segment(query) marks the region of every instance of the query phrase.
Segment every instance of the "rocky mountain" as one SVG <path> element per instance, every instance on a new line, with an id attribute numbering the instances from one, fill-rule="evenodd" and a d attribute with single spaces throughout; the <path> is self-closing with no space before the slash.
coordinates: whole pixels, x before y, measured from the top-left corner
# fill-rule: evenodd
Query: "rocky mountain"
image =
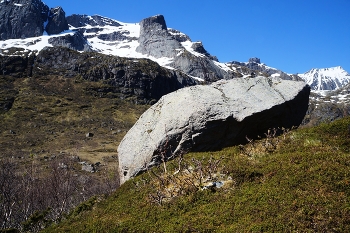
<path id="1" fill-rule="evenodd" d="M 132 71 L 123 66 L 119 71 L 110 61 L 103 65 L 97 66 L 97 62 L 92 62 L 93 72 L 85 70 L 83 75 L 84 64 L 83 60 L 90 56 L 89 62 L 95 57 L 99 57 L 103 54 L 127 58 L 133 61 L 144 64 L 145 59 L 151 60 L 159 65 L 155 70 L 167 71 L 166 80 L 178 80 L 169 82 L 163 94 L 182 87 L 202 83 L 210 83 L 222 79 L 263 76 L 268 77 L 278 77 L 282 79 L 299 81 L 304 80 L 311 86 L 312 90 L 326 90 L 338 88 L 348 83 L 349 74 L 339 67 L 326 69 L 314 69 L 304 74 L 296 75 L 289 74 L 260 62 L 260 58 L 252 58 L 247 62 L 234 61 L 226 63 L 219 62 L 217 58 L 209 53 L 201 42 L 192 42 L 189 36 L 175 29 L 169 28 L 163 15 L 157 15 L 144 19 L 139 23 L 125 23 L 112 19 L 97 15 L 92 16 L 75 14 L 65 17 L 65 11 L 60 7 L 50 8 L 39 0 L 1 0 L 0 5 L 0 28 L 1 32 L 0 41 L 0 50 L 1 60 L 0 73 L 21 76 L 38 74 L 40 68 L 34 61 L 43 61 L 43 65 L 48 68 L 48 64 L 52 64 L 60 75 L 71 77 L 77 74 L 89 80 L 103 79 L 107 82 L 116 83 L 123 98 L 129 98 L 134 92 L 138 103 L 151 103 L 160 98 L 159 94 L 142 94 L 134 89 L 134 84 L 138 82 L 137 86 L 144 85 L 144 81 L 139 82 L 139 78 L 158 77 L 159 73 L 150 75 L 145 73 L 144 69 Z M 74 54 L 76 60 L 71 60 L 65 64 L 50 56 L 51 61 L 42 57 L 53 52 L 65 62 L 67 54 Z M 61 47 L 79 51 L 100 53 L 99 56 L 68 52 Z M 120 79 L 124 79 L 123 83 L 134 83 L 130 86 L 122 86 Z M 124 76 L 116 75 L 121 70 L 126 72 Z M 151 84 L 147 83 L 142 89 L 148 90 Z M 124 81 L 132 76 L 131 82 Z M 125 88 L 129 91 L 121 91 L 121 87 Z M 141 74 L 136 76 L 127 72 Z M 176 86 L 170 88 L 170 82 Z M 51 47 L 57 48 L 53 50 L 46 49 Z M 322 97 L 314 100 L 323 101 Z"/>
<path id="2" fill-rule="evenodd" d="M 322 122 L 330 122 L 350 115 L 350 84 L 348 84 L 335 90 L 331 91 L 313 91 L 310 96 L 309 104 L 309 108 L 303 121 L 303 125 L 308 125 L 310 126 L 317 125 Z"/>
<path id="3" fill-rule="evenodd" d="M 338 66 L 338 67 L 325 68 L 321 69 L 312 69 L 305 73 L 299 75 L 305 82 L 309 84 L 312 90 L 317 91 L 328 91 L 335 90 L 344 86 L 350 82 L 350 74 L 345 71 L 342 67 Z"/>
<path id="4" fill-rule="evenodd" d="M 93 51 L 108 55 L 132 58 L 148 58 L 169 69 L 183 72 L 198 81 L 212 82 L 222 79 L 228 79 L 250 75 L 248 70 L 238 70 L 218 61 L 218 59 L 206 50 L 201 42 L 192 42 L 190 37 L 179 31 L 167 27 L 164 16 L 158 15 L 144 19 L 139 23 L 124 23 L 98 15 L 91 16 L 74 14 L 66 17 L 62 7 L 50 8 L 39 0 L 27 2 L 19 0 L 7 0 L 1 2 L 0 18 L 12 19 L 1 24 L 3 35 L 0 42 L 0 54 L 11 55 L 15 47 L 16 55 L 27 53 L 31 51 L 37 54 L 45 47 L 65 47 L 80 51 Z M 11 30 L 15 27 L 26 27 L 31 33 L 23 33 L 19 30 Z M 23 12 L 30 12 L 36 20 L 27 20 L 28 16 Z M 23 25 L 19 23 L 29 21 L 34 25 L 28 24 Z M 10 31 L 15 33 L 6 33 Z"/>
<path id="5" fill-rule="evenodd" d="M 269 76 L 275 77 L 279 77 L 286 80 L 304 81 L 310 86 L 312 91 L 330 91 L 338 89 L 344 86 L 350 82 L 350 74 L 341 67 L 340 66 L 336 67 L 327 68 L 319 69 L 312 69 L 306 73 L 300 74 L 288 74 L 282 71 L 275 68 L 270 67 L 263 63 L 261 63 L 260 58 L 253 57 L 255 58 L 250 58 L 248 62 L 233 61 L 226 63 L 229 66 L 237 66 L 246 67 L 254 71 L 262 72 Z"/>
<path id="6" fill-rule="evenodd" d="M 65 13 L 61 7 L 51 8 L 51 9 L 44 3 L 40 0 L 1 0 L 0 5 L 0 40 L 15 39 L 22 39 L 41 36 L 45 33 L 50 34 L 57 34 L 69 29 L 65 17 Z"/>
<path id="7" fill-rule="evenodd" d="M 192 42 L 189 36 L 175 29 L 168 28 L 164 16 L 158 15 L 144 19 L 139 23 L 124 23 L 98 15 L 91 16 L 74 14 L 66 18 L 64 10 L 60 7 L 50 8 L 40 0 L 1 0 L 0 5 L 0 54 L 7 55 L 12 47 L 22 48 L 24 52 L 33 51 L 37 53 L 45 47 L 54 47 L 61 46 L 80 51 L 93 51 L 109 55 L 133 58 L 148 58 L 167 68 L 181 71 L 199 81 L 211 82 L 223 79 L 228 79 L 237 77 L 262 75 L 282 78 L 288 80 L 304 80 L 311 86 L 312 90 L 333 90 L 347 84 L 350 79 L 348 73 L 339 67 L 324 69 L 313 69 L 303 74 L 295 75 L 289 74 L 261 63 L 259 58 L 252 58 L 247 62 L 234 61 L 226 63 L 220 63 L 216 57 L 212 55 L 206 50 L 201 42 Z M 21 53 L 17 48 L 16 52 Z"/>
<path id="8" fill-rule="evenodd" d="M 55 75 L 70 78 L 80 78 L 92 81 L 102 81 L 106 84 L 105 88 L 101 87 L 99 90 L 100 94 L 111 92 L 118 93 L 119 97 L 123 99 L 132 98 L 133 103 L 148 104 L 153 103 L 159 99 L 164 95 L 183 87 L 198 84 L 195 80 L 180 71 L 167 69 L 148 59 L 135 59 L 110 56 L 94 52 L 81 53 L 67 48 L 57 47 L 46 47 L 36 55 L 32 53 L 27 53 L 27 56 L 0 56 L 0 64 L 3 75 L 10 75 L 16 77 L 42 77 L 48 75 Z"/>
<path id="9" fill-rule="evenodd" d="M 287 80 L 302 81 L 302 79 L 296 75 L 290 74 L 288 74 L 282 71 L 275 68 L 270 67 L 263 63 L 261 63 L 260 58 L 254 57 L 255 58 L 250 58 L 248 62 L 230 61 L 232 62 L 225 63 L 229 66 L 237 66 L 246 67 L 253 71 L 255 76 L 255 72 L 261 72 L 268 76 L 277 77 L 278 77 L 282 79 Z"/>

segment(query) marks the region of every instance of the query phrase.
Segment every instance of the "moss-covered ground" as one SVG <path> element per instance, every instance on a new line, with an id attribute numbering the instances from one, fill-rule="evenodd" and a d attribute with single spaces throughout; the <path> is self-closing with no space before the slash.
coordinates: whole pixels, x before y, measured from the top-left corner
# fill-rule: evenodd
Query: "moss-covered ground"
<path id="1" fill-rule="evenodd" d="M 58 76 L 45 76 L 34 78 L 16 78 L 9 76 L 0 76 L 0 102 L 1 106 L 0 113 L 0 136 L 1 158 L 12 157 L 21 161 L 33 156 L 39 160 L 45 158 L 64 154 L 69 155 L 79 156 L 80 160 L 92 163 L 100 162 L 106 164 L 110 164 L 115 162 L 117 146 L 122 138 L 148 106 L 132 104 L 132 101 L 121 99 L 118 94 L 107 91 L 108 87 L 102 81 L 94 82 L 86 81 L 79 78 L 66 78 Z M 86 137 L 86 133 L 91 133 L 94 137 Z"/>
<path id="2" fill-rule="evenodd" d="M 266 141 L 256 141 L 243 147 L 231 147 L 215 152 L 193 153 L 186 154 L 181 162 L 188 171 L 198 170 L 198 160 L 202 168 L 207 167 L 214 161 L 220 161 L 217 166 L 217 171 L 225 177 L 226 182 L 223 187 L 202 190 L 200 186 L 190 188 L 192 180 L 186 180 L 185 170 L 178 172 L 178 179 L 190 184 L 183 191 L 161 203 L 152 198 L 164 192 L 174 180 L 169 178 L 178 169 L 179 159 L 166 163 L 167 171 L 165 175 L 163 165 L 126 182 L 113 194 L 107 197 L 94 198 L 78 207 L 63 221 L 48 228 L 43 232 L 350 232 L 350 136 L 349 132 L 350 118 L 344 119 L 315 127 L 293 130 L 280 136 L 277 141 L 269 141 L 277 144 L 274 150 L 266 150 Z M 159 184 L 165 180 L 166 184 Z"/>

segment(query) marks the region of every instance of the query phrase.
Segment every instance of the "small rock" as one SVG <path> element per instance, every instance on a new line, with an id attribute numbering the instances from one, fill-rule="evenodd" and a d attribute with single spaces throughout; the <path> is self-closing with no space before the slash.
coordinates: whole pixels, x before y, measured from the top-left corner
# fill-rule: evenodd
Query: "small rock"
<path id="1" fill-rule="evenodd" d="M 66 169 L 69 167 L 67 165 L 63 163 L 59 163 L 58 167 L 61 169 Z"/>
<path id="2" fill-rule="evenodd" d="M 96 171 L 94 165 L 84 162 L 80 163 L 82 164 L 82 170 L 85 171 L 92 173 L 94 173 Z"/>

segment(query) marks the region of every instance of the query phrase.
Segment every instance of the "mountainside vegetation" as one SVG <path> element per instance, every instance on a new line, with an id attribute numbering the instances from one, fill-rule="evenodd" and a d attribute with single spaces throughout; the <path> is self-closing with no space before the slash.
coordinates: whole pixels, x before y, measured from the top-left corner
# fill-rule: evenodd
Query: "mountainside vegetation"
<path id="1" fill-rule="evenodd" d="M 93 196 L 114 191 L 119 185 L 117 169 L 117 147 L 120 141 L 142 113 L 147 109 L 149 105 L 135 105 L 132 100 L 119 98 L 119 94 L 111 91 L 111 86 L 100 81 L 91 82 L 78 77 L 70 78 L 54 75 L 31 77 L 21 77 L 2 75 L 0 79 L 0 198 L 0 229 L 14 228 L 23 231 L 37 232 L 43 226 L 58 221 L 74 207 Z M 38 222 L 43 213 L 45 213 L 45 222 Z"/>
<path id="2" fill-rule="evenodd" d="M 0 75 L 0 116 L 1 174 L 1 229 L 18 229 L 22 231 L 37 232 L 48 226 L 47 232 L 174 232 L 202 232 L 211 231 L 224 232 L 299 231 L 322 232 L 347 232 L 350 225 L 349 129 L 350 119 L 348 118 L 315 127 L 288 131 L 276 138 L 274 131 L 266 132 L 267 138 L 257 141 L 248 140 L 247 145 L 227 148 L 219 152 L 191 153 L 152 169 L 126 183 L 119 188 L 117 169 L 117 146 L 126 133 L 149 106 L 135 104 L 133 98 L 121 98 L 105 80 L 89 81 L 78 76 L 68 77 L 47 74 L 36 77 Z"/>
<path id="3" fill-rule="evenodd" d="M 252 58 L 247 62 L 222 63 L 205 49 L 202 42 L 192 42 L 188 35 L 167 26 L 163 15 L 157 15 L 144 19 L 139 23 L 124 23 L 101 16 L 75 15 L 67 17 L 61 7 L 50 8 L 40 0 L 1 0 L 0 5 L 0 38 L 2 42 L 0 50 L 0 232 L 350 232 L 350 117 L 349 92 L 348 75 L 341 67 L 310 71 L 308 75 L 291 75 L 261 63 L 259 58 Z M 326 89 L 340 88 L 324 96 L 315 92 L 309 97 L 309 87 L 302 104 L 289 102 L 285 112 L 280 115 L 269 112 L 263 115 L 255 114 L 251 119 L 260 128 L 257 132 L 245 126 L 240 129 L 234 125 L 213 125 L 216 120 L 207 107 L 204 114 L 190 115 L 200 120 L 209 132 L 200 140 L 200 130 L 191 119 L 180 128 L 194 128 L 171 141 L 166 133 L 163 146 L 153 145 L 137 134 L 122 154 L 117 148 L 126 134 L 149 107 L 165 95 L 189 86 L 210 84 L 215 81 L 239 78 L 260 82 L 260 75 L 268 78 L 266 86 L 282 82 L 278 78 L 297 81 L 310 80 L 309 85 Z M 181 138 L 185 142 L 203 143 L 204 147 L 197 150 L 206 152 L 189 153 L 190 149 L 185 147 L 175 154 L 171 147 Z M 165 127 L 177 128 L 180 121 L 172 117 L 179 112 L 191 112 L 182 106 L 190 106 L 188 97 L 183 103 L 177 96 L 171 102 L 181 103 L 171 116 Z M 252 105 L 261 105 L 268 100 L 255 83 L 243 88 L 235 86 L 250 96 L 261 95 Z M 216 148 L 207 146 L 215 143 L 213 134 L 223 132 L 234 133 L 232 127 L 243 136 L 234 144 L 232 137 L 219 137 Z M 155 147 L 149 164 L 138 150 L 133 158 L 131 149 L 142 144 L 146 144 L 140 151 Z M 213 103 L 215 108 L 240 110 L 247 98 L 242 98 L 232 107 L 227 107 L 222 103 Z M 129 180 L 130 169 L 138 166 L 134 158 L 140 158 L 142 172 Z M 209 98 L 228 100 L 228 96 L 216 85 L 218 95 Z M 298 124 L 303 117 L 302 126 L 298 129 L 272 128 L 278 126 L 291 127 Z M 143 135 L 150 135 L 156 128 L 148 128 L 144 131 L 134 128 Z M 202 96 L 209 96 L 207 89 L 201 89 L 199 99 L 210 102 Z M 267 107 L 280 113 L 282 105 L 274 105 Z M 231 113 L 222 122 L 235 121 Z M 130 165 L 125 166 L 121 158 L 130 158 Z M 286 115 L 290 124 L 279 123 Z M 149 119 L 139 124 L 150 126 Z M 286 90 L 291 91 L 293 85 L 287 85 Z M 285 100 L 281 91 L 276 94 Z M 157 124 L 162 121 L 153 116 Z M 300 114 L 295 110 L 303 109 Z M 255 118 L 266 120 L 261 122 Z"/>
<path id="4" fill-rule="evenodd" d="M 247 145 L 227 148 L 217 152 L 191 153 L 173 161 L 153 169 L 125 183 L 113 194 L 105 198 L 101 196 L 93 198 L 79 206 L 59 224 L 54 224 L 43 232 L 214 232 L 350 232 L 350 135 L 349 131 L 350 117 L 333 122 L 315 127 L 288 131 L 278 137 L 274 137 L 273 131 L 267 132 L 267 138 L 256 141 L 250 141 Z M 205 186 L 204 180 L 215 181 L 217 185 Z"/>
<path id="5" fill-rule="evenodd" d="M 0 164 L 0 205 L 1 229 L 16 229 L 29 232 L 37 232 L 51 225 L 47 232 L 108 232 L 112 231 L 137 232 L 169 232 L 173 231 L 194 232 L 216 231 L 220 232 L 263 231 L 291 231 L 340 232 L 349 230 L 349 122 L 349 118 L 312 128 L 287 131 L 281 137 L 275 137 L 273 131 L 266 133 L 267 138 L 260 141 L 247 140 L 247 146 L 227 148 L 218 152 L 192 153 L 152 169 L 119 187 L 119 180 L 117 168 L 117 147 L 124 136 L 140 116 L 156 98 L 145 99 L 144 93 L 153 77 L 161 83 L 164 75 L 174 81 L 178 74 L 160 68 L 154 63 L 144 58 L 137 62 L 100 55 L 101 69 L 97 60 L 90 60 L 95 66 L 86 67 L 87 73 L 81 70 L 55 68 L 51 58 L 58 54 L 60 58 L 76 56 L 78 60 L 84 61 L 77 52 L 57 48 L 44 51 L 36 58 L 32 55 L 26 57 L 6 56 L 1 57 L 3 73 L 0 77 Z M 332 121 L 337 118 L 320 117 L 312 112 L 329 115 L 319 107 L 317 111 L 311 107 L 304 121 L 317 125 L 322 121 Z M 111 67 L 103 68 L 103 64 L 115 63 L 114 59 L 127 68 L 130 64 L 137 68 L 123 69 L 125 73 L 121 76 L 113 73 Z M 92 71 L 109 76 L 104 79 L 91 79 L 83 74 L 96 74 Z M 166 84 L 169 91 L 173 86 L 172 81 Z M 150 65 L 155 68 L 152 72 L 147 71 Z M 112 80 L 119 80 L 123 85 L 118 85 Z M 159 88 L 153 85 L 156 94 Z M 348 116 L 346 110 L 341 117 Z"/>

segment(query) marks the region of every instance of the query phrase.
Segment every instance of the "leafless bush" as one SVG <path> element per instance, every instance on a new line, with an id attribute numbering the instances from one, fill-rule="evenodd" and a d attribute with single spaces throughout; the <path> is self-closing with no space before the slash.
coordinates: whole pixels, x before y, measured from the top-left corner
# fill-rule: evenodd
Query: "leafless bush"
<path id="1" fill-rule="evenodd" d="M 14 160 L 9 159 L 5 160 L 0 160 L 0 231 L 6 229 L 15 229 L 25 232 L 37 232 L 54 222 L 58 222 L 75 207 L 82 202 L 93 196 L 114 192 L 119 185 L 118 172 L 115 170 L 102 170 L 99 178 L 94 177 L 77 173 L 74 162 L 66 157 L 53 159 L 45 166 L 33 159 L 21 166 Z"/>
<path id="2" fill-rule="evenodd" d="M 157 169 L 147 170 L 155 192 L 149 194 L 149 199 L 151 203 L 161 205 L 176 197 L 208 188 L 215 188 L 216 181 L 225 180 L 224 167 L 220 164 L 223 158 L 215 159 L 211 156 L 208 160 L 192 158 L 190 161 L 184 160 L 183 156 L 179 156 L 177 160 L 178 165 L 171 170 L 169 169 L 158 169 L 158 174 L 155 170 Z"/>
<path id="3" fill-rule="evenodd" d="M 260 154 L 271 153 L 275 152 L 278 148 L 280 146 L 281 142 L 286 140 L 287 139 L 287 135 L 290 133 L 290 129 L 281 128 L 275 128 L 273 129 L 269 129 L 264 135 L 266 136 L 263 138 L 259 137 L 260 140 L 254 140 L 247 137 L 246 136 L 247 144 L 245 145 L 241 145 L 239 146 L 241 153 L 249 157 L 252 157 Z"/>

